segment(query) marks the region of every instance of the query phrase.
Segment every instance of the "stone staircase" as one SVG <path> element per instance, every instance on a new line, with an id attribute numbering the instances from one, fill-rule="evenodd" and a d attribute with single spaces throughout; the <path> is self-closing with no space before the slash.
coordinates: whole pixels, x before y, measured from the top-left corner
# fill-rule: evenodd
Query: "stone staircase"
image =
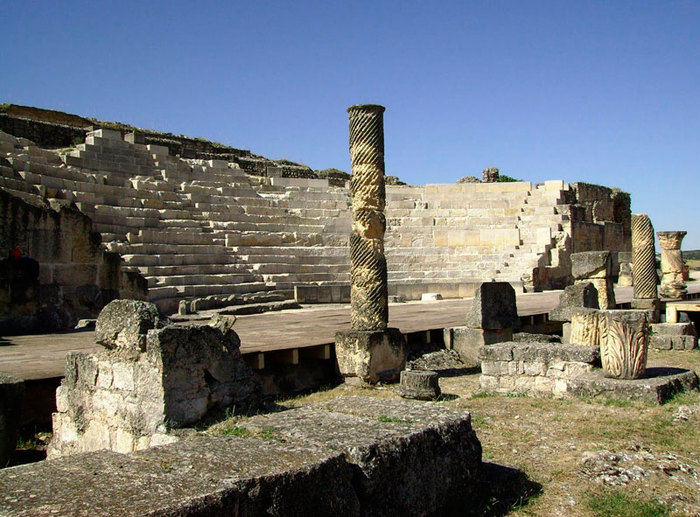
<path id="1" fill-rule="evenodd" d="M 123 140 L 119 132 L 102 129 L 89 133 L 84 143 L 74 148 L 54 151 L 42 149 L 23 139 L 0 138 L 0 154 L 8 161 L 0 165 L 0 188 L 32 196 L 69 198 L 92 220 L 106 248 L 120 253 L 127 267 L 140 272 L 148 279 L 150 298 L 165 312 L 174 312 L 180 300 L 207 299 L 206 304 L 273 301 L 293 296 L 294 285 L 336 285 L 349 282 L 348 238 L 351 224 L 350 199 L 347 188 L 329 186 L 327 180 L 248 176 L 235 162 L 185 159 L 169 155 L 166 147 L 136 144 Z M 438 286 L 442 284 L 471 284 L 486 280 L 504 280 L 528 287 L 565 273 L 568 258 L 568 186 L 556 181 L 533 186 L 528 182 L 481 184 L 427 185 L 423 187 L 387 186 L 387 219 L 386 250 L 390 285 L 407 284 Z"/>

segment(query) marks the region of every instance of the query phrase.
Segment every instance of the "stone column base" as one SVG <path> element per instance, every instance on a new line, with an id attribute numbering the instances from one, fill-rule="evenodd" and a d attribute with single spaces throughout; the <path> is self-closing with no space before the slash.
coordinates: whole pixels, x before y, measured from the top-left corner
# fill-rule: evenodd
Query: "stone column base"
<path id="1" fill-rule="evenodd" d="M 638 310 L 643 310 L 647 311 L 649 323 L 655 323 L 659 322 L 660 318 L 661 308 L 661 303 L 659 299 L 655 298 L 646 299 L 642 298 L 643 299 L 634 298 L 631 302 L 631 308 Z"/>
<path id="2" fill-rule="evenodd" d="M 340 373 L 345 377 L 357 377 L 367 383 L 374 384 L 378 382 L 392 382 L 398 380 L 401 372 L 404 368 L 406 360 L 405 339 L 402 333 L 396 328 L 387 328 L 386 330 L 372 331 L 338 331 L 335 336 L 336 348 L 336 355 Z"/>
<path id="3" fill-rule="evenodd" d="M 478 355 L 480 346 L 512 341 L 513 329 L 509 328 L 490 330 L 461 326 L 459 327 L 445 328 L 444 331 L 445 344 L 446 348 L 455 350 L 458 354 L 463 362 L 469 367 L 475 367 L 480 366 L 481 362 Z"/>

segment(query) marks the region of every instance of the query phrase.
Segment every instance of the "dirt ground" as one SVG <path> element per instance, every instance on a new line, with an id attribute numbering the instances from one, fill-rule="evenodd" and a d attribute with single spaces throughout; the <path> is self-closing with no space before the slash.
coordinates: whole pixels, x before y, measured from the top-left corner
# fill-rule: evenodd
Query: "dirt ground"
<path id="1" fill-rule="evenodd" d="M 479 373 L 467 370 L 439 380 L 445 399 L 430 403 L 465 409 L 471 413 L 473 425 L 482 444 L 484 460 L 515 466 L 523 470 L 532 482 L 540 486 L 539 493 L 511 504 L 509 515 L 619 515 L 623 516 L 680 515 L 700 515 L 700 392 L 680 394 L 662 406 L 644 402 L 497 396 L 479 394 Z M 366 388 L 343 385 L 305 396 L 279 401 L 282 406 L 295 406 L 342 396 L 360 394 L 381 397 L 397 397 L 392 387 Z M 650 351 L 649 366 L 670 366 L 690 368 L 700 372 L 700 350 L 690 351 Z"/>

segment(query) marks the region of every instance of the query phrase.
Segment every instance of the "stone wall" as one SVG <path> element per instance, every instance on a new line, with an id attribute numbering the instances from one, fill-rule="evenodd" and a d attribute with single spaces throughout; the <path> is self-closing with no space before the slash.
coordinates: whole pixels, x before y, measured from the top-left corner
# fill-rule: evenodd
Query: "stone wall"
<path id="1" fill-rule="evenodd" d="M 15 281 L 17 272 L 12 270 L 8 259 L 0 263 L 0 327 L 5 333 L 38 330 L 56 331 L 71 328 L 81 318 L 94 318 L 106 303 L 117 297 L 145 297 L 145 280 L 136 273 L 127 273 L 121 270 L 121 260 L 117 254 L 107 252 L 101 247 L 99 234 L 92 231 L 91 220 L 69 202 L 56 199 L 45 201 L 37 196 L 21 193 L 13 194 L 0 190 L 0 257 L 9 257 L 11 251 L 18 248 L 21 254 L 38 262 L 38 277 L 24 279 L 25 287 Z"/>
<path id="2" fill-rule="evenodd" d="M 509 342 L 483 346 L 479 351 L 481 366 L 480 386 L 484 391 L 504 394 L 515 393 L 534 395 L 545 395 L 564 396 L 569 390 L 569 381 L 593 370 L 595 366 L 600 364 L 600 354 L 598 348 L 575 345 L 563 345 L 555 343 L 532 342 L 528 343 L 516 342 Z"/>

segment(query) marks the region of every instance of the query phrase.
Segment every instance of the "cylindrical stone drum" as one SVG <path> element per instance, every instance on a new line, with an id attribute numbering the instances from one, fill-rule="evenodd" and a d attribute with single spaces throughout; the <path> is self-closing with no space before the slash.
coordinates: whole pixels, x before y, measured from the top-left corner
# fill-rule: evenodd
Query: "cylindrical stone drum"
<path id="1" fill-rule="evenodd" d="M 350 238 L 351 276 L 351 329 L 356 330 L 384 330 L 388 323 L 388 302 L 387 269 L 384 251 L 384 237 L 386 222 L 384 213 L 385 205 L 384 150 L 383 117 L 384 107 L 375 105 L 359 105 L 348 108 L 349 118 L 349 134 L 352 171 L 351 185 L 352 205 L 352 228 Z"/>
<path id="2" fill-rule="evenodd" d="M 411 399 L 424 400 L 432 400 L 440 396 L 441 393 L 438 382 L 439 376 L 435 371 L 423 370 L 405 370 L 400 372 L 400 385 L 397 390 L 402 397 Z"/>
<path id="3" fill-rule="evenodd" d="M 601 361 L 605 376 L 622 379 L 636 379 L 642 377 L 646 370 L 648 344 L 650 330 L 647 311 L 639 310 L 608 310 L 600 312 L 600 343 Z"/>

